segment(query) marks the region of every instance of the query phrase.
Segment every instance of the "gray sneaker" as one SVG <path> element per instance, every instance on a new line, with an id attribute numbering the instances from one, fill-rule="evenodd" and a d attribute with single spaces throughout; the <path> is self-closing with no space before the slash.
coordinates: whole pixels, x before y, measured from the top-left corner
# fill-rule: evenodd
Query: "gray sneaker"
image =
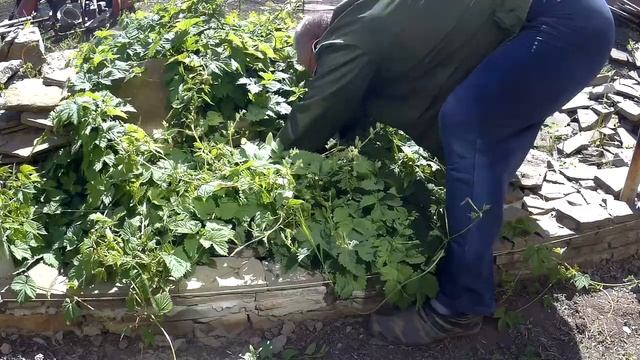
<path id="1" fill-rule="evenodd" d="M 461 316 L 448 316 L 442 315 L 433 309 L 431 305 L 427 303 L 426 305 L 417 309 L 413 308 L 390 316 L 380 315 L 372 315 L 370 319 L 370 330 L 376 336 L 384 338 L 389 343 L 404 345 L 424 345 L 450 337 L 470 335 L 478 332 L 482 325 L 482 317 L 469 315 Z"/>

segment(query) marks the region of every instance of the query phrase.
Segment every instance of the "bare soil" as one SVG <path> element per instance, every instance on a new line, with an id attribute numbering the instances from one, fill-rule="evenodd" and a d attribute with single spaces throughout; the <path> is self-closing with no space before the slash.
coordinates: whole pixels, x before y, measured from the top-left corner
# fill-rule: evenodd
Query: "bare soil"
<path id="1" fill-rule="evenodd" d="M 329 322 L 302 322 L 297 324 L 285 347 L 305 350 L 309 344 L 326 345 L 328 350 L 323 359 L 348 360 L 374 360 L 391 359 L 414 360 L 443 359 L 503 359 L 530 360 L 541 359 L 574 360 L 640 360 L 640 288 L 616 288 L 590 293 L 574 293 L 569 286 L 559 286 L 544 292 L 545 282 L 525 281 L 506 302 L 507 309 L 525 308 L 520 312 L 524 322 L 509 330 L 498 331 L 496 319 L 487 319 L 482 331 L 475 336 L 450 340 L 423 347 L 411 347 L 390 346 L 368 334 L 365 317 Z M 47 359 L 83 360 L 112 359 L 171 359 L 171 353 L 167 346 L 144 347 L 139 340 L 111 335 L 80 338 L 66 334 L 62 337 L 24 336 L 2 334 L 0 351 L 11 348 L 11 353 L 0 356 L 0 360 Z M 179 359 L 237 360 L 248 351 L 249 341 L 238 339 L 213 347 L 198 340 L 173 339 Z M 640 277 L 640 258 L 613 264 L 602 264 L 588 272 L 595 279 L 602 282 L 619 283 L 630 275 Z M 263 341 L 278 334 L 280 329 L 267 332 Z"/>

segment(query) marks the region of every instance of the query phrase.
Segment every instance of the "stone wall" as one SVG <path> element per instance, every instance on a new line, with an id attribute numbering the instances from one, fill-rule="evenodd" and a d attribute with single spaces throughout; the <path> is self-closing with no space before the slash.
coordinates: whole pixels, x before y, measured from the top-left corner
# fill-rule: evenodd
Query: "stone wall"
<path id="1" fill-rule="evenodd" d="M 271 329 L 281 328 L 285 321 L 308 321 L 367 314 L 375 309 L 383 299 L 374 289 L 373 283 L 371 291 L 354 294 L 352 298 L 345 300 L 336 299 L 329 281 L 319 274 L 300 270 L 285 274 L 278 265 L 253 258 L 215 258 L 210 266 L 199 266 L 191 276 L 177 284 L 173 297 L 174 305 L 172 312 L 165 319 L 164 326 L 168 333 L 175 338 L 197 338 L 210 345 L 222 345 L 229 338 L 262 336 Z M 41 290 L 36 301 L 21 305 L 15 302 L 14 294 L 5 286 L 1 296 L 0 328 L 4 331 L 26 332 L 53 335 L 61 331 L 70 331 L 82 336 L 91 336 L 106 332 L 136 335 L 135 325 L 136 319 L 127 312 L 125 302 L 126 292 L 122 288 L 105 284 L 88 289 L 78 296 L 83 302 L 85 308 L 92 307 L 76 323 L 66 324 L 61 310 L 66 291 L 66 278 L 50 267 L 40 263 L 29 272 Z M 587 265 L 602 261 L 620 260 L 636 255 L 640 248 L 640 220 L 635 219 L 619 224 L 603 225 L 588 231 L 576 233 L 555 222 L 550 214 L 536 219 L 540 229 L 534 235 L 512 241 L 498 241 L 495 250 L 495 262 L 498 275 L 508 272 L 528 273 L 528 267 L 523 260 L 523 252 L 529 245 L 546 245 L 554 247 L 567 247 L 563 257 L 570 264 Z M 162 342 L 162 337 L 158 331 L 158 340 Z"/>

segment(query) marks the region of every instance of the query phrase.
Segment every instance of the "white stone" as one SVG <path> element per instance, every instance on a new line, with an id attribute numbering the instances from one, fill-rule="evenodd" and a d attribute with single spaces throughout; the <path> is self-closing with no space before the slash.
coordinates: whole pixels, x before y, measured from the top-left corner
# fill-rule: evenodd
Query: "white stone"
<path id="1" fill-rule="evenodd" d="M 555 238 L 567 236 L 575 234 L 574 232 L 560 224 L 556 220 L 553 214 L 548 214 L 540 216 L 533 216 L 539 226 L 541 234 L 547 239 L 551 238 Z"/>
<path id="2" fill-rule="evenodd" d="M 610 58 L 616 61 L 623 63 L 630 63 L 633 61 L 632 60 L 631 56 L 627 53 L 623 51 L 613 48 L 610 53 Z"/>
<path id="3" fill-rule="evenodd" d="M 564 198 L 568 195 L 577 191 L 573 186 L 565 184 L 558 184 L 547 182 L 545 182 L 539 192 L 543 199 L 548 200 L 546 201 Z"/>
<path id="4" fill-rule="evenodd" d="M 597 105 L 595 105 L 590 109 L 593 110 L 596 114 L 601 115 L 608 115 L 612 114 L 615 110 L 612 108 L 605 105 L 599 104 Z"/>
<path id="5" fill-rule="evenodd" d="M 537 188 L 543 183 L 550 158 L 547 154 L 532 148 L 527 155 L 523 163 L 517 171 L 516 176 L 518 185 L 524 188 Z"/>
<path id="6" fill-rule="evenodd" d="M 618 197 L 624 185 L 629 168 L 627 167 L 621 167 L 615 168 L 601 169 L 597 171 L 595 176 L 594 181 L 598 187 L 608 194 Z"/>
<path id="7" fill-rule="evenodd" d="M 640 121 L 640 106 L 636 103 L 632 101 L 629 100 L 618 103 L 617 108 L 618 113 L 625 117 L 627 119 L 633 122 L 637 122 Z"/>
<path id="8" fill-rule="evenodd" d="M 59 274 L 58 270 L 43 263 L 40 263 L 28 271 L 27 274 L 35 283 L 40 293 L 51 294 L 65 294 L 67 287 L 67 279 Z"/>
<path id="9" fill-rule="evenodd" d="M 10 48 L 7 60 L 21 60 L 25 63 L 30 63 L 34 68 L 39 69 L 44 64 L 45 60 L 44 56 L 45 52 L 44 43 L 38 27 L 24 27 L 19 33 Z"/>
<path id="10" fill-rule="evenodd" d="M 605 96 L 606 95 L 614 93 L 616 90 L 613 84 L 602 84 L 604 85 L 595 86 L 589 93 L 589 97 L 592 99 L 599 99 Z"/>
<path id="11" fill-rule="evenodd" d="M 75 79 L 76 75 L 75 69 L 71 68 L 66 68 L 68 69 L 57 70 L 47 75 L 43 76 L 43 81 L 44 85 L 50 86 L 54 86 L 63 87 L 69 82 Z"/>
<path id="12" fill-rule="evenodd" d="M 61 88 L 52 86 L 44 86 L 42 79 L 25 79 L 9 86 L 3 94 L 3 109 L 7 110 L 24 111 L 48 111 L 52 110 L 60 103 L 64 96 L 64 92 Z"/>
<path id="13" fill-rule="evenodd" d="M 581 131 L 586 131 L 593 130 L 597 127 L 598 123 L 599 117 L 596 113 L 589 109 L 578 109 L 577 114 Z"/>
<path id="14" fill-rule="evenodd" d="M 582 132 L 568 139 L 562 143 L 558 145 L 558 150 L 567 155 L 571 155 L 577 152 L 588 148 L 591 141 L 594 137 L 594 131 L 585 131 L 587 132 Z"/>
<path id="15" fill-rule="evenodd" d="M 581 163 L 576 163 L 576 164 L 566 168 L 561 168 L 560 171 L 564 176 L 572 180 L 578 181 L 579 180 L 593 180 L 597 167 L 583 164 Z"/>
<path id="16" fill-rule="evenodd" d="M 576 192 L 565 197 L 563 200 L 565 200 L 568 204 L 573 205 L 587 205 L 587 203 L 583 197 L 579 192 Z"/>
<path id="17" fill-rule="evenodd" d="M 544 123 L 545 126 L 553 128 L 562 128 L 566 126 L 570 123 L 571 119 L 569 116 L 563 113 L 562 113 L 557 112 L 547 118 Z"/>
<path id="18" fill-rule="evenodd" d="M 578 180 L 579 187 L 582 188 L 590 190 L 596 190 L 597 188 L 594 181 L 592 180 L 580 180 L 579 182 Z"/>
<path id="19" fill-rule="evenodd" d="M 546 175 L 545 180 L 546 181 L 559 184 L 569 184 L 570 182 L 567 178 L 560 174 L 555 171 L 548 171 Z"/>
<path id="20" fill-rule="evenodd" d="M 546 214 L 552 210 L 552 207 L 546 202 L 538 197 L 539 196 L 532 195 L 526 196 L 523 200 L 523 207 L 530 213 L 534 215 Z"/>
<path id="21" fill-rule="evenodd" d="M 595 77 L 591 82 L 589 85 L 592 86 L 599 86 L 605 84 L 609 82 L 613 74 L 614 73 L 601 73 Z"/>
<path id="22" fill-rule="evenodd" d="M 11 353 L 12 352 L 12 348 L 10 344 L 6 343 L 3 343 L 0 347 L 0 352 L 2 352 L 2 354 L 7 355 Z"/>
<path id="23" fill-rule="evenodd" d="M 252 258 L 218 257 L 212 259 L 215 264 L 215 267 L 205 266 L 197 266 L 194 274 L 180 282 L 179 289 L 183 291 L 202 291 L 203 289 L 212 290 L 223 288 L 245 286 L 258 287 L 262 287 L 266 285 L 264 268 L 259 260 Z"/>
<path id="24" fill-rule="evenodd" d="M 617 127 L 616 131 L 624 148 L 634 148 L 636 144 L 636 140 L 632 134 L 626 129 L 622 127 Z"/>
<path id="25" fill-rule="evenodd" d="M 20 58 L 16 60 L 12 60 L 4 62 L 0 62 L 0 84 L 4 84 L 14 75 L 22 68 L 23 62 Z"/>
<path id="26" fill-rule="evenodd" d="M 560 206 L 557 210 L 557 221 L 564 226 L 575 231 L 585 231 L 601 227 L 611 223 L 611 219 L 608 213 L 600 206 L 590 204 L 592 205 L 574 206 Z"/>
<path id="27" fill-rule="evenodd" d="M 579 190 L 580 193 L 585 200 L 586 200 L 587 204 L 591 204 L 598 205 L 602 203 L 602 196 L 598 193 L 595 191 L 588 189 L 584 188 Z"/>
<path id="28" fill-rule="evenodd" d="M 616 93 L 625 96 L 633 98 L 637 98 L 640 94 L 637 90 L 635 86 L 625 83 L 621 80 L 612 83 Z"/>
<path id="29" fill-rule="evenodd" d="M 57 71 L 62 70 L 68 68 L 70 64 L 70 60 L 75 56 L 77 50 L 64 50 L 62 51 L 54 52 L 47 54 L 45 63 L 42 68 L 42 73 L 45 77 Z"/>
<path id="30" fill-rule="evenodd" d="M 43 113 L 23 112 L 21 115 L 21 123 L 30 126 L 48 130 L 53 128 L 52 120 L 49 119 L 49 113 Z"/>
<path id="31" fill-rule="evenodd" d="M 618 148 L 610 147 L 606 147 L 605 150 L 613 156 L 609 162 L 612 166 L 617 167 L 629 167 L 633 156 L 633 149 Z"/>
<path id="32" fill-rule="evenodd" d="M 562 107 L 562 111 L 565 112 L 573 111 L 582 108 L 589 108 L 597 103 L 589 99 L 589 93 L 581 92 L 575 96 L 575 97 Z"/>
<path id="33" fill-rule="evenodd" d="M 630 206 L 624 202 L 618 200 L 610 199 L 606 199 L 606 205 L 607 211 L 612 218 L 615 223 L 622 223 L 626 222 L 631 221 L 637 218 Z"/>

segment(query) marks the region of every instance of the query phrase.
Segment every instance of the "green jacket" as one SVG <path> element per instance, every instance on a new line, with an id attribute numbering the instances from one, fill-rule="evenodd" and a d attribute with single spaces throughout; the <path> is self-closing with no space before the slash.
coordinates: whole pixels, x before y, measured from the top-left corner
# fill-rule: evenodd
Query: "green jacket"
<path id="1" fill-rule="evenodd" d="M 295 147 L 312 151 L 321 151 L 329 139 L 347 128 L 370 126 L 375 122 L 383 123 L 403 130 L 419 144 L 437 156 L 442 155 L 437 118 L 441 106 L 451 92 L 485 57 L 518 32 L 525 20 L 531 0 L 346 0 L 335 9 L 330 27 L 316 45 L 317 68 L 304 99 L 294 107 L 287 123 L 278 136 L 285 148 Z"/>

